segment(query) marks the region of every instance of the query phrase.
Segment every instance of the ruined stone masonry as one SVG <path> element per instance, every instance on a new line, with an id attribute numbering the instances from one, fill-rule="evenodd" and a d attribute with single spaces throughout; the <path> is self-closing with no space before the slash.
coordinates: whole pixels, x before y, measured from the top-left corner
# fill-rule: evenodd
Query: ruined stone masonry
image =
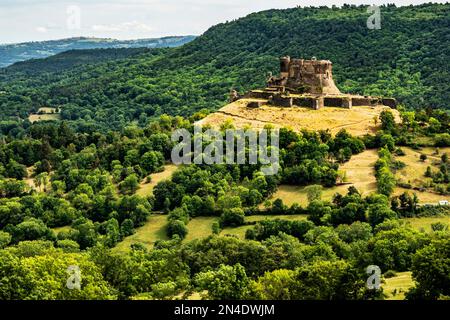
<path id="1" fill-rule="evenodd" d="M 341 93 L 333 81 L 332 62 L 328 60 L 318 60 L 314 58 L 310 60 L 298 59 L 292 59 L 289 57 L 282 57 L 280 60 L 280 75 L 277 77 L 270 75 L 267 81 L 267 87 L 262 90 L 254 90 L 243 96 L 232 90 L 230 97 L 230 103 L 243 98 L 261 100 L 259 101 L 250 101 L 248 107 L 252 108 L 256 108 L 264 104 L 266 99 L 269 105 L 284 107 L 291 107 L 295 106 L 312 108 L 317 110 L 324 107 L 339 107 L 351 109 L 356 106 L 371 106 L 384 105 L 395 109 L 397 105 L 396 99 L 390 98 L 353 95 Z"/>

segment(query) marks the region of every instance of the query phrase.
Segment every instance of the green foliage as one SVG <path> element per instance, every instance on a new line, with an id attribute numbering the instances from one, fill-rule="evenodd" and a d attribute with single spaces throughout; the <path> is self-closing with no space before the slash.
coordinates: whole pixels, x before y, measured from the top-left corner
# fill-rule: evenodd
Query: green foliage
<path id="1" fill-rule="evenodd" d="M 382 148 L 379 152 L 379 156 L 380 158 L 375 165 L 376 174 L 378 191 L 379 193 L 384 195 L 389 196 L 393 193 L 396 182 L 394 174 L 391 171 L 390 167 L 392 164 L 392 156 L 388 148 Z"/>
<path id="2" fill-rule="evenodd" d="M 418 251 L 413 258 L 412 265 L 413 277 L 417 282 L 417 286 L 410 291 L 408 295 L 408 299 L 437 299 L 441 296 L 449 296 L 450 294 L 449 287 L 450 289 L 450 242 L 448 238 L 434 241 L 429 245 Z"/>
<path id="3" fill-rule="evenodd" d="M 22 241 L 33 240 L 54 240 L 55 236 L 53 232 L 47 227 L 43 221 L 34 218 L 30 218 L 22 222 L 16 226 L 12 228 L 12 237 L 14 244 Z"/>
<path id="4" fill-rule="evenodd" d="M 294 271 L 288 270 L 278 270 L 268 273 L 251 283 L 252 294 L 256 299 L 277 300 L 330 300 L 353 299 L 360 299 L 364 293 L 364 283 L 350 266 L 343 261 L 329 262 L 331 261 L 318 261 L 316 262 L 299 268 Z"/>
<path id="5" fill-rule="evenodd" d="M 388 111 L 382 111 L 380 115 L 381 125 L 382 125 L 382 129 L 387 132 L 391 132 L 394 130 L 396 125 L 394 116 L 392 112 Z"/>
<path id="6" fill-rule="evenodd" d="M 133 194 L 138 190 L 139 186 L 139 181 L 136 175 L 135 174 L 131 174 L 123 181 L 119 184 L 119 188 L 123 194 L 129 194 L 127 195 Z"/>
<path id="7" fill-rule="evenodd" d="M 450 145 L 450 134 L 448 133 L 444 133 L 435 136 L 435 146 L 438 147 L 449 147 Z"/>
<path id="8" fill-rule="evenodd" d="M 7 245 L 11 243 L 12 237 L 9 233 L 1 231 L 0 232 L 0 249 L 2 249 L 6 247 Z"/>
<path id="9" fill-rule="evenodd" d="M 319 201 L 321 200 L 322 192 L 323 189 L 322 186 L 314 185 L 312 185 L 305 188 L 306 193 L 307 191 L 307 196 L 308 200 L 310 203 L 317 200 Z"/>
<path id="10" fill-rule="evenodd" d="M 0 250 L 0 279 L 9 281 L 0 281 L 0 296 L 1 300 L 8 299 L 31 300 L 83 300 L 112 299 L 116 298 L 115 292 L 108 283 L 104 281 L 99 269 L 86 255 L 73 253 L 64 253 L 60 250 L 50 248 L 45 250 L 45 254 L 33 254 L 29 256 L 23 256 L 17 255 L 14 247 L 10 250 Z M 70 265 L 79 266 L 81 273 L 81 285 L 80 290 L 71 290 L 65 287 L 70 275 L 67 270 Z"/>
<path id="11" fill-rule="evenodd" d="M 179 220 L 174 220 L 170 221 L 167 227 L 167 235 L 171 238 L 175 236 L 175 235 L 182 239 L 184 239 L 186 236 L 188 232 L 187 228 L 184 222 Z"/>
<path id="12" fill-rule="evenodd" d="M 244 211 L 240 208 L 233 208 L 229 209 L 225 209 L 222 214 L 220 218 L 220 225 L 222 228 L 227 227 L 236 227 L 244 224 L 245 215 Z"/>
<path id="13" fill-rule="evenodd" d="M 257 223 L 254 229 L 249 229 L 246 234 L 246 238 L 261 241 L 271 237 L 272 236 L 276 236 L 282 233 L 293 236 L 299 239 L 303 240 L 306 233 L 314 227 L 313 223 L 309 221 L 290 221 L 277 219 L 275 220 L 268 220 Z"/>
<path id="14" fill-rule="evenodd" d="M 244 268 L 239 264 L 232 266 L 221 265 L 216 271 L 210 271 L 197 274 L 194 280 L 200 290 L 207 290 L 207 298 L 215 300 L 237 300 L 245 298 L 248 283 L 248 279 Z"/>

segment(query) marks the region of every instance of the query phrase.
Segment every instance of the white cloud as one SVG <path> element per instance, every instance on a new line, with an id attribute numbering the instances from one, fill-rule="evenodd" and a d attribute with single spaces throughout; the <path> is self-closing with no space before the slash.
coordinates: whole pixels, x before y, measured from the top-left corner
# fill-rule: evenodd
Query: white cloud
<path id="1" fill-rule="evenodd" d="M 41 26 L 39 28 L 38 26 L 35 30 L 40 33 L 47 33 L 48 31 L 49 30 L 45 27 Z"/>
<path id="2" fill-rule="evenodd" d="M 214 25 L 239 18 L 253 12 L 274 8 L 283 8 L 314 5 L 316 6 L 349 3 L 362 3 L 371 4 L 390 3 L 395 2 L 390 0 L 263 0 L 253 1 L 231 0 L 66 0 L 0 0 L 0 30 L 8 30 L 8 32 L 0 32 L 0 43 L 7 43 L 56 39 L 78 36 L 90 36 L 106 38 L 129 39 L 157 37 L 172 35 L 201 34 Z M 69 28 L 67 23 L 71 16 L 67 11 L 68 5 L 73 3 L 77 4 L 81 10 L 81 28 Z M 396 5 L 428 2 L 431 0 L 395 0 Z M 442 3 L 450 0 L 432 0 Z"/>
<path id="3" fill-rule="evenodd" d="M 141 23 L 137 21 L 132 21 L 130 22 L 126 22 L 118 24 L 102 25 L 94 25 L 92 26 L 92 30 L 98 32 L 126 32 L 130 31 L 139 32 L 149 32 L 153 31 L 153 28 L 147 24 Z"/>

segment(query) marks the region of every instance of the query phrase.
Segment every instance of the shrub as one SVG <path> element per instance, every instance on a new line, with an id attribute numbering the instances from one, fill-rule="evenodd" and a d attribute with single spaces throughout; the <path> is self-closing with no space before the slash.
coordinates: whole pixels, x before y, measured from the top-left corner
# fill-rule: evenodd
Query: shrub
<path id="1" fill-rule="evenodd" d="M 179 220 L 172 220 L 174 221 L 170 221 L 167 228 L 167 235 L 171 238 L 172 238 L 176 235 L 183 239 L 185 238 L 188 232 L 187 228 L 184 222 Z"/>
<path id="2" fill-rule="evenodd" d="M 235 208 L 231 209 L 228 209 L 224 211 L 220 218 L 220 225 L 222 228 L 227 226 L 234 227 L 240 226 L 244 224 L 245 219 L 245 215 L 243 209 L 239 208 Z"/>
<path id="3" fill-rule="evenodd" d="M 396 276 L 397 274 L 396 272 L 392 270 L 389 270 L 385 272 L 384 275 L 385 278 L 392 278 Z"/>

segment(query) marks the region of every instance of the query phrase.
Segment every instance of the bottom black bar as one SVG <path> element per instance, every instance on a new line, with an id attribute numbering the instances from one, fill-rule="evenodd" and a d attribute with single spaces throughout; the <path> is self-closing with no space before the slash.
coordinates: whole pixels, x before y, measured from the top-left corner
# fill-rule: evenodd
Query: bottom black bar
<path id="1" fill-rule="evenodd" d="M 409 315 L 417 316 L 421 313 L 430 315 L 431 310 L 435 314 L 447 311 L 450 306 L 450 301 L 416 301 L 412 302 L 396 301 L 335 301 L 331 302 L 317 301 L 107 301 L 9 301 L 2 301 L 0 305 L 2 313 L 10 311 L 17 317 L 26 312 L 34 317 L 41 315 L 50 318 L 58 314 L 58 318 L 74 317 L 78 318 L 95 316 L 128 319 L 132 316 L 139 316 L 145 319 L 168 319 L 172 320 L 183 319 L 268 319 L 309 319 L 313 315 L 315 320 L 324 317 L 335 317 L 347 319 L 358 319 L 376 316 L 382 317 L 393 312 L 400 312 L 403 318 Z"/>

